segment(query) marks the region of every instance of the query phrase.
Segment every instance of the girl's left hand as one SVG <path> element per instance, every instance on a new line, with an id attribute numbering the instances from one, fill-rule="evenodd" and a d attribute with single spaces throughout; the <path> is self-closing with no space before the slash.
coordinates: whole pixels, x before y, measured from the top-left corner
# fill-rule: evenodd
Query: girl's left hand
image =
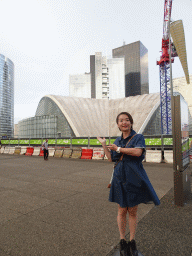
<path id="1" fill-rule="evenodd" d="M 109 149 L 113 151 L 116 151 L 118 147 L 114 144 L 110 144 L 106 147 Z"/>

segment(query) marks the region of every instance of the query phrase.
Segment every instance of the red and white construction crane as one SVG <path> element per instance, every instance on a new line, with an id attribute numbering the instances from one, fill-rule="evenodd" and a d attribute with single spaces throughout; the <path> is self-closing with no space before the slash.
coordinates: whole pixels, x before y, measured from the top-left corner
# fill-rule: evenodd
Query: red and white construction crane
<path id="1" fill-rule="evenodd" d="M 162 134 L 171 134 L 172 130 L 171 113 L 171 94 L 170 73 L 170 65 L 169 50 L 169 46 L 170 32 L 169 30 L 170 26 L 169 26 L 171 18 L 172 2 L 172 0 L 165 0 L 164 9 L 164 17 L 163 28 L 162 49 L 162 53 L 159 61 L 157 61 L 157 65 L 159 65 L 160 73 L 160 91 L 161 113 L 161 128 Z M 171 58 L 171 62 L 175 61 Z M 173 48 L 173 43 L 171 43 L 171 44 Z"/>

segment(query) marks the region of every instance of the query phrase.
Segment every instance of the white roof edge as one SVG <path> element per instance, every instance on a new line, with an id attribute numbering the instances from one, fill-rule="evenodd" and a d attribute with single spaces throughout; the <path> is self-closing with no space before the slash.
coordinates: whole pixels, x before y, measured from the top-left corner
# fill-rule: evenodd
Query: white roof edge
<path id="1" fill-rule="evenodd" d="M 160 104 L 160 101 L 156 103 L 156 104 L 152 109 L 142 125 L 138 132 L 138 133 L 142 134 L 147 125 L 155 111 L 156 111 Z"/>
<path id="2" fill-rule="evenodd" d="M 60 109 L 64 115 L 70 125 L 73 130 L 74 134 L 75 132 L 76 137 L 80 137 L 80 135 L 76 128 L 75 127 L 69 116 L 63 108 L 62 106 L 57 100 L 54 96 L 50 95 L 46 95 L 43 97 L 47 97 L 54 101 Z"/>

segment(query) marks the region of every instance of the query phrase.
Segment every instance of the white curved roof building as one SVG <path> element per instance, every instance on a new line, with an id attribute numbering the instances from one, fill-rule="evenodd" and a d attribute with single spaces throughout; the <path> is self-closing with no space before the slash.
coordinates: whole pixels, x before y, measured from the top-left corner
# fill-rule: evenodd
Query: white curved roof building
<path id="1" fill-rule="evenodd" d="M 173 81 L 173 87 L 174 91 L 176 91 L 180 93 L 181 93 L 185 100 L 188 104 L 189 112 L 190 110 L 190 114 L 192 117 L 192 75 L 189 75 L 189 80 L 190 82 L 191 83 L 187 84 L 186 79 L 185 77 L 175 78 Z"/>
<path id="2" fill-rule="evenodd" d="M 134 129 L 136 132 L 143 133 L 147 128 L 148 124 L 160 106 L 160 97 L 158 92 L 154 94 L 147 94 L 124 98 L 111 100 L 97 99 L 91 99 L 50 95 L 44 96 L 40 101 L 36 111 L 36 116 L 44 116 L 53 115 L 58 117 L 57 130 L 61 135 L 63 137 L 71 136 L 80 137 L 84 137 L 91 136 L 89 137 L 104 136 L 119 136 L 120 132 L 117 127 L 116 118 L 119 113 L 124 111 L 128 112 L 132 115 L 134 123 Z"/>
<path id="3" fill-rule="evenodd" d="M 119 136 L 121 133 L 117 127 L 116 120 L 117 115 L 121 112 L 128 112 L 132 115 L 134 123 L 133 127 L 136 132 L 146 135 L 157 135 L 161 134 L 160 98 L 160 93 L 152 93 L 117 99 L 113 99 L 109 100 L 105 99 L 99 99 L 51 95 L 47 95 L 42 98 L 39 103 L 34 117 L 22 120 L 18 124 L 19 138 L 39 138 L 46 137 L 53 138 L 57 136 L 66 137 L 91 137 L 104 136 L 108 137 Z M 186 84 L 185 77 L 173 79 L 174 91 L 181 93 L 188 104 L 189 110 L 190 131 L 192 131 L 192 89 L 190 85 Z M 192 80 L 192 75 L 190 75 L 190 80 Z"/>

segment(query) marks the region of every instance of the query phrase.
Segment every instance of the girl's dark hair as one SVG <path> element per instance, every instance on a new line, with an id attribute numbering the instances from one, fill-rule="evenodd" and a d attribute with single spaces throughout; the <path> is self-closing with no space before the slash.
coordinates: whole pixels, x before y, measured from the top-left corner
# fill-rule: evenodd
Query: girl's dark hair
<path id="1" fill-rule="evenodd" d="M 125 114 L 123 115 L 127 115 L 132 125 L 132 126 L 131 130 L 133 127 L 133 119 L 131 115 L 127 112 L 122 112 L 119 114 L 118 115 L 116 119 L 116 123 L 118 124 L 118 122 L 119 116 Z M 120 129 L 119 128 L 119 130 L 120 130 Z"/>

